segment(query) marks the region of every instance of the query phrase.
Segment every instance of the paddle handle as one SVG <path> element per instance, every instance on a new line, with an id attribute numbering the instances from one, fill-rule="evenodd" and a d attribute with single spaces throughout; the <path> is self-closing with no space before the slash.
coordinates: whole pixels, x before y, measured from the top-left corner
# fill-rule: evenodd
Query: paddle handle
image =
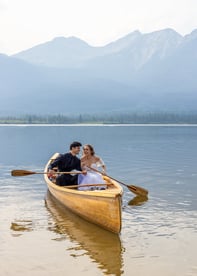
<path id="1" fill-rule="evenodd" d="M 36 174 L 49 174 L 51 173 L 49 172 L 37 172 L 25 170 L 12 170 L 11 173 L 12 176 L 26 176 Z M 83 174 L 85 172 L 79 171 L 71 171 L 69 172 L 55 172 L 50 174 Z"/>
<path id="2" fill-rule="evenodd" d="M 82 170 L 81 172 L 77 171 L 71 171 L 69 172 L 55 172 L 51 173 L 52 174 L 83 174 Z M 50 174 L 50 173 L 50 172 L 46 172 L 42 173 L 41 171 L 41 173 L 37 172 L 34 174 Z"/>
<path id="3" fill-rule="evenodd" d="M 101 174 L 102 175 L 110 178 L 111 179 L 116 181 L 121 184 L 125 186 L 128 186 L 126 184 L 118 180 L 117 180 L 114 178 L 96 169 L 89 166 L 87 166 L 88 168 L 96 172 Z"/>
<path id="4" fill-rule="evenodd" d="M 106 174 L 96 169 L 89 166 L 86 166 L 90 169 L 98 173 L 99 173 L 104 176 L 108 177 L 113 180 L 116 181 L 122 185 L 126 187 L 132 192 L 137 195 L 143 196 L 147 196 L 148 194 L 148 190 L 145 189 L 141 187 L 133 185 L 128 185 L 110 176 L 109 176 Z"/>

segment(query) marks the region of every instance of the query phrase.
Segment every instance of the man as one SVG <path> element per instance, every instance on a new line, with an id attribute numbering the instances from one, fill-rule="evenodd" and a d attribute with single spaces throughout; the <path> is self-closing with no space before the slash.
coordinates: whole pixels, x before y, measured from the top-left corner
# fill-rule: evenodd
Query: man
<path id="1" fill-rule="evenodd" d="M 52 169 L 56 167 L 57 167 L 60 172 L 69 172 L 73 170 L 76 170 L 81 171 L 81 167 L 80 160 L 76 155 L 78 155 L 80 151 L 80 147 L 83 145 L 79 142 L 74 141 L 70 146 L 70 150 L 68 153 L 62 154 L 55 160 L 50 164 L 49 169 L 49 173 L 51 173 L 52 174 L 56 172 Z M 56 184 L 60 186 L 72 185 L 76 185 L 77 183 L 78 175 L 65 174 L 61 174 L 57 176 L 56 180 Z"/>

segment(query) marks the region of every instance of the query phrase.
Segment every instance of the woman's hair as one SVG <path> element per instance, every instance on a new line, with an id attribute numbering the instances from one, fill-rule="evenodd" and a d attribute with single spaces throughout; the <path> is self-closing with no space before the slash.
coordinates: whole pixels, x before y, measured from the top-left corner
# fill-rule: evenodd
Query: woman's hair
<path id="1" fill-rule="evenodd" d="M 83 151 L 85 147 L 88 147 L 90 149 L 91 155 L 94 155 L 95 153 L 93 146 L 89 144 L 87 144 L 83 146 Z"/>

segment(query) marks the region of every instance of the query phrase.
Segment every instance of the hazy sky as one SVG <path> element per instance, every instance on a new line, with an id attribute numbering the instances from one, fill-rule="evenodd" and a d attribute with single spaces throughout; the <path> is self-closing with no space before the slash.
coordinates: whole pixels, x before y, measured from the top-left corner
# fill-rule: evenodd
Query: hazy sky
<path id="1" fill-rule="evenodd" d="M 191 31 L 197 28 L 197 0 L 103 0 L 0 0 L 0 53 L 11 54 L 16 53 L 59 36 L 75 36 L 85 41 L 94 46 L 102 46 L 123 36 L 136 30 L 146 33 L 167 28 L 172 28 L 179 33 L 183 35 L 191 33 Z"/>

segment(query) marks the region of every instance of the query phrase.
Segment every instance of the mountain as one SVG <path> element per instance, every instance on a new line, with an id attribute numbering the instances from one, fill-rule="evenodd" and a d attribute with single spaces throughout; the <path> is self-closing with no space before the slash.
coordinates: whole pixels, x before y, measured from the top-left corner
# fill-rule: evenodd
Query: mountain
<path id="1" fill-rule="evenodd" d="M 0 114 L 23 113 L 56 114 L 101 112 L 112 111 L 125 112 L 129 111 L 150 112 L 158 111 L 191 112 L 196 110 L 197 96 L 197 81 L 196 77 L 197 63 L 197 30 L 183 37 L 172 29 L 166 29 L 150 33 L 143 34 L 138 31 L 133 32 L 120 39 L 102 47 L 92 47 L 85 42 L 75 37 L 66 38 L 60 37 L 9 57 L 5 55 L 0 55 L 0 92 L 1 96 L 0 109 Z"/>
<path id="2" fill-rule="evenodd" d="M 73 37 L 66 38 L 62 37 L 58 37 L 49 42 L 44 43 L 27 50 L 14 55 L 13 56 L 33 64 L 45 66 L 60 68 L 79 68 L 81 64 L 83 64 L 84 60 L 91 58 L 92 54 L 94 57 L 94 48 L 88 45 L 88 44 L 77 38 Z"/>
<path id="3" fill-rule="evenodd" d="M 131 72 L 133 71 L 137 71 L 152 59 L 156 57 L 162 59 L 169 55 L 179 44 L 183 39 L 181 35 L 170 29 L 165 30 L 143 35 L 138 30 L 118 40 L 103 47 L 93 47 L 77 38 L 72 37 L 66 38 L 61 37 L 53 39 L 53 40 L 14 55 L 14 57 L 18 58 L 33 64 L 59 68 L 87 68 L 94 69 L 100 68 L 104 69 L 105 73 L 111 71 L 113 72 L 121 66 Z"/>
<path id="4" fill-rule="evenodd" d="M 9 57 L 4 55 L 0 55 L 0 93 L 1 97 L 0 106 L 0 115 L 23 114 L 27 114 L 31 113 L 36 114 L 80 113 L 99 112 L 107 110 L 118 110 L 125 106 L 125 97 L 130 97 L 130 88 L 123 84 L 113 81 L 90 77 L 87 73 L 81 70 L 56 69 L 37 66 L 30 64 L 15 58 Z M 113 91 L 113 97 L 109 94 L 104 94 L 104 92 L 109 91 Z M 121 91 L 126 96 L 121 98 Z M 130 108 L 127 104 L 126 108 Z"/>

